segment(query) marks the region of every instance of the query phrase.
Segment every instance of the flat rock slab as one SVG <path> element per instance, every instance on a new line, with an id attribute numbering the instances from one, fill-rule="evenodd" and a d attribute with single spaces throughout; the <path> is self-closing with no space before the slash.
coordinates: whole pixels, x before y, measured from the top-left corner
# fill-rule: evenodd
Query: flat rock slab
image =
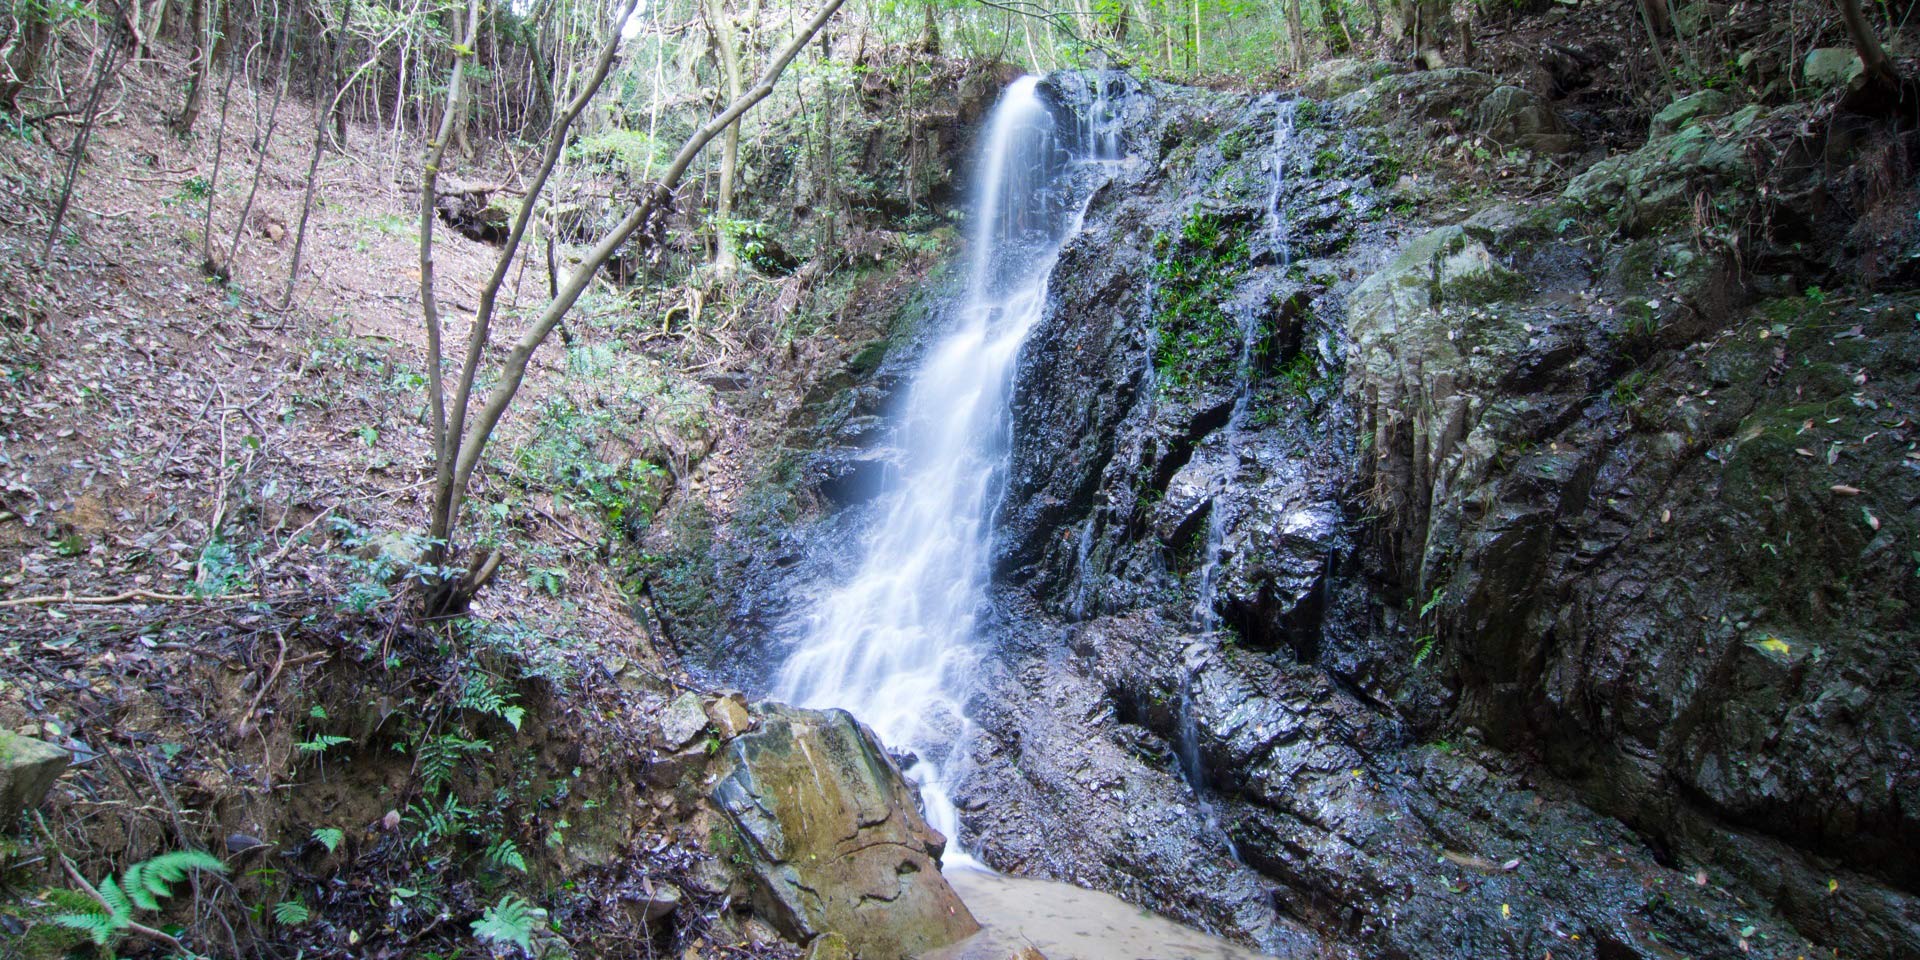
<path id="1" fill-rule="evenodd" d="M 1261 960 L 1265 954 L 1178 924 L 1111 895 L 1063 883 L 971 870 L 958 870 L 951 876 L 955 887 L 983 917 L 983 932 L 960 944 L 928 954 L 924 960 L 1022 960 L 1033 955 L 1046 960 Z"/>
<path id="2" fill-rule="evenodd" d="M 766 703 L 756 705 L 760 728 L 729 741 L 716 759 L 710 797 L 736 833 L 753 879 L 755 908 L 789 936 L 802 942 L 836 932 L 862 960 L 896 960 L 955 943 L 980 927 L 940 872 L 939 861 L 946 840 L 924 821 L 912 790 L 872 733 L 843 710 L 813 711 Z"/>

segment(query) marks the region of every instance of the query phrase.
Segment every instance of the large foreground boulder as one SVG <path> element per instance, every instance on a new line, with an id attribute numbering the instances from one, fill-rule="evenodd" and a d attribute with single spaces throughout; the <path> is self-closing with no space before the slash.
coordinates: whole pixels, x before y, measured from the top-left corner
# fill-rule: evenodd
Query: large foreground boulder
<path id="1" fill-rule="evenodd" d="M 710 797 L 740 844 L 735 856 L 752 876 L 754 909 L 799 942 L 835 933 L 863 960 L 894 960 L 947 945 L 974 933 L 979 926 L 938 870 L 946 840 L 921 817 L 913 791 L 871 732 L 843 710 L 813 711 L 764 702 L 755 706 L 759 728 L 729 740 L 715 759 Z"/>
<path id="2" fill-rule="evenodd" d="M 38 805 L 69 762 L 69 753 L 53 744 L 0 729 L 0 829 L 7 827 L 24 811 Z"/>

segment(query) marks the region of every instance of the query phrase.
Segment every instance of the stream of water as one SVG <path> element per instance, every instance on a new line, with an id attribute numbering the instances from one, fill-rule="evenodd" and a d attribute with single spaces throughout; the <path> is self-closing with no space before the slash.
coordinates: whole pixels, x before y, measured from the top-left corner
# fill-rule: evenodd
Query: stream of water
<path id="1" fill-rule="evenodd" d="M 1022 345 L 1045 308 L 1050 275 L 1062 245 L 1078 231 L 1089 192 L 1069 187 L 1071 167 L 1102 160 L 1118 139 L 1080 116 L 1062 132 L 1034 77 L 1025 77 L 1004 91 L 981 136 L 970 211 L 971 249 L 965 290 L 953 309 L 953 328 L 932 346 L 914 378 L 898 416 L 899 471 L 881 501 L 857 574 L 832 587 L 815 607 L 808 632 L 778 675 L 775 696 L 807 707 L 845 707 L 873 728 L 887 745 L 916 756 L 905 772 L 919 784 L 930 823 L 952 839 L 948 860 L 964 859 L 950 792 L 970 729 L 964 706 L 976 657 L 976 628 L 985 602 L 992 519 L 1009 453 L 1008 412 L 1013 368 Z M 1103 84 L 1091 109 L 1098 125 L 1107 111 Z"/>
<path id="2" fill-rule="evenodd" d="M 1252 401 L 1260 341 L 1265 332 L 1264 317 L 1252 310 L 1242 319 L 1233 406 L 1220 435 L 1227 465 L 1213 478 L 1212 502 L 1208 509 L 1204 558 L 1196 577 L 1193 623 L 1200 636 L 1183 651 L 1183 671 L 1177 702 L 1175 751 L 1182 775 L 1193 792 L 1202 817 L 1223 840 L 1230 856 L 1239 861 L 1238 849 L 1221 824 L 1211 800 L 1193 705 L 1193 682 L 1199 670 L 1218 647 L 1217 638 L 1221 625 L 1217 606 L 1219 573 L 1224 557 L 1227 513 L 1222 502 L 1227 489 L 1237 480 L 1240 466 L 1239 439 Z M 1267 240 L 1283 271 L 1290 257 L 1289 224 L 1281 209 L 1281 196 L 1289 171 L 1297 102 L 1289 99 L 1277 107 L 1272 151 L 1266 223 Z"/>

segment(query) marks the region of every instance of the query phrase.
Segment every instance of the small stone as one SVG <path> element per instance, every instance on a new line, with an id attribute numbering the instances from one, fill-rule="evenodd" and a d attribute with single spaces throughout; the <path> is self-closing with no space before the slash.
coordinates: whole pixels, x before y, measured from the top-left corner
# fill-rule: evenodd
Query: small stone
<path id="1" fill-rule="evenodd" d="M 46 742 L 0 729 L 0 830 L 9 825 L 24 811 L 38 806 L 69 763 L 68 751 Z"/>
<path id="2" fill-rule="evenodd" d="M 660 720 L 660 729 L 663 745 L 672 751 L 679 751 L 691 744 L 704 732 L 708 725 L 708 719 L 700 695 L 688 690 L 675 699 L 664 712 Z"/>
<path id="3" fill-rule="evenodd" d="M 1011 960 L 1046 960 L 1046 957 L 1034 947 L 1028 946 L 1022 948 L 1012 956 Z"/>
<path id="4" fill-rule="evenodd" d="M 738 692 L 729 692 L 708 704 L 705 709 L 706 716 L 723 741 L 730 740 L 752 729 L 757 722 L 750 713 L 745 696 Z"/>
<path id="5" fill-rule="evenodd" d="M 662 882 L 652 885 L 651 893 L 645 893 L 630 901 L 629 908 L 641 923 L 652 924 L 674 913 L 680 906 L 685 896 L 679 887 L 671 883 Z"/>
<path id="6" fill-rule="evenodd" d="M 826 932 L 815 938 L 809 945 L 804 960 L 853 960 L 853 955 L 844 937 L 834 932 Z"/>

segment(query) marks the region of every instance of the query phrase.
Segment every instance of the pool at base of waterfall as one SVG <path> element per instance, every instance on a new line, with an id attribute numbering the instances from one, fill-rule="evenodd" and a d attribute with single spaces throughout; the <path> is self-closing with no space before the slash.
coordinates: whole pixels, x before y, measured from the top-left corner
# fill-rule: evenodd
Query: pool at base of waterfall
<path id="1" fill-rule="evenodd" d="M 981 932 L 958 944 L 925 955 L 921 960 L 1007 960 L 1024 948 L 1036 949 L 1048 960 L 1258 960 L 1265 955 L 1229 941 L 1193 930 L 1108 894 L 1088 890 L 1066 883 L 1018 877 L 965 868 L 948 868 L 944 875 L 982 925 Z"/>

